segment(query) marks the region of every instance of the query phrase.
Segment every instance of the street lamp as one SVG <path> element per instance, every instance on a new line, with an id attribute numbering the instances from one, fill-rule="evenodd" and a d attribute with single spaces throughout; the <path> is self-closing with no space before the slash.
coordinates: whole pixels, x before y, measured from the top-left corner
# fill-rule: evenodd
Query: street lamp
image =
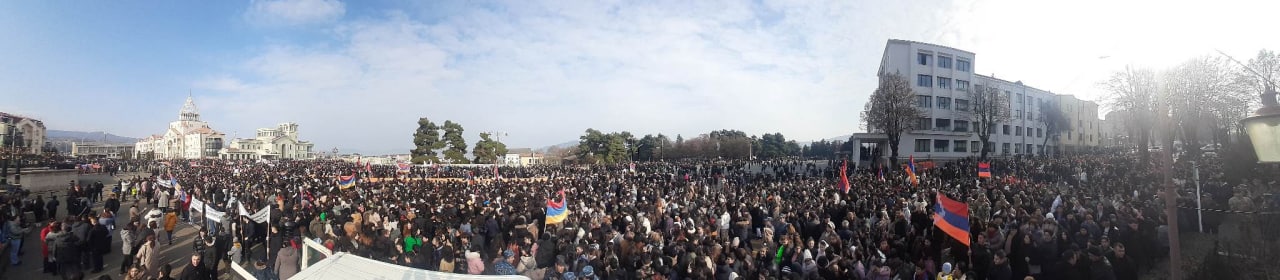
<path id="1" fill-rule="evenodd" d="M 1276 163 L 1280 162 L 1280 104 L 1277 103 L 1277 93 L 1272 85 L 1268 80 L 1265 92 L 1261 95 L 1262 107 L 1257 110 L 1250 116 L 1242 120 L 1241 123 L 1249 136 L 1259 161 L 1265 163 Z"/>

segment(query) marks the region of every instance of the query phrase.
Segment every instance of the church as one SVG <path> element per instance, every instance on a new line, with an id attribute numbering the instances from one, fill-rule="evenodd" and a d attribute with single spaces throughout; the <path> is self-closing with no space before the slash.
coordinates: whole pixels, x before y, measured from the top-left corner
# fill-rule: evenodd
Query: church
<path id="1" fill-rule="evenodd" d="M 314 155 L 312 151 L 314 144 L 307 141 L 299 141 L 298 136 L 298 127 L 296 123 L 289 122 L 280 124 L 274 128 L 258 128 L 255 138 L 233 140 L 229 145 L 218 152 L 218 158 L 235 160 L 244 159 L 312 159 Z"/>
<path id="2" fill-rule="evenodd" d="M 141 140 L 135 144 L 134 153 L 135 158 L 164 159 L 197 159 L 218 157 L 219 150 L 223 148 L 223 140 L 225 135 L 209 127 L 208 123 L 200 120 L 200 115 L 190 95 L 180 111 L 178 120 L 171 122 L 164 135 L 152 135 Z"/>

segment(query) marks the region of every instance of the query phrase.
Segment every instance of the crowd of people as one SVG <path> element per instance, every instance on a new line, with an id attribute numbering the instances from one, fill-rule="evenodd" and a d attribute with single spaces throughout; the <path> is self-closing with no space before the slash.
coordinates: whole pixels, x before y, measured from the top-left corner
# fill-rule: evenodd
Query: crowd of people
<path id="1" fill-rule="evenodd" d="M 216 279 L 234 261 L 261 279 L 286 279 L 299 271 L 301 260 L 303 239 L 317 242 L 331 250 L 415 268 L 460 274 L 523 275 L 533 279 L 1026 279 L 1136 279 L 1166 255 L 1168 225 L 1150 165 L 1142 166 L 1135 155 L 1111 154 L 1052 158 L 1022 157 L 991 160 L 993 178 L 977 178 L 975 159 L 918 165 L 916 184 L 898 168 L 847 169 L 850 187 L 846 193 L 837 188 L 840 163 L 831 161 L 685 161 L 630 164 L 514 167 L 380 166 L 340 161 L 166 161 L 135 165 L 152 174 L 128 179 L 108 190 L 103 209 L 72 208 L 94 204 L 94 184 L 74 185 L 66 196 L 67 210 L 80 209 L 80 214 L 40 229 L 50 272 L 103 270 L 100 255 L 112 249 L 77 245 L 119 234 L 124 261 L 119 268 L 127 280 L 168 277 L 171 267 L 157 265 L 155 244 L 172 243 L 174 225 L 183 220 L 199 226 L 191 261 L 179 279 Z M 968 240 L 961 242 L 935 228 L 932 216 L 939 195 L 969 204 Z M 548 223 L 547 203 L 563 203 L 569 214 L 561 221 Z M 125 226 L 114 228 L 121 203 L 131 205 Z M 21 238 L 25 222 L 18 217 L 5 229 Z M 246 213 L 266 208 L 270 219 L 261 223 Z M 55 217 L 56 203 L 35 218 Z M 341 176 L 356 176 L 354 185 L 340 185 Z M 229 213 L 219 218 L 205 216 L 212 211 Z M 192 202 L 201 201 L 205 206 L 193 210 Z"/>

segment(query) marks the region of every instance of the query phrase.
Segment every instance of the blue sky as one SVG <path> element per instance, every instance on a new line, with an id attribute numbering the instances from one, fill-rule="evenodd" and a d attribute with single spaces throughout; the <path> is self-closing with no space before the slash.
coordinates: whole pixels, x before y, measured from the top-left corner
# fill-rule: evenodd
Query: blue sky
<path id="1" fill-rule="evenodd" d="M 249 1 L 2 1 L 0 9 L 0 110 L 41 118 L 52 129 L 102 131 L 137 137 L 159 133 L 174 119 L 189 91 L 195 98 L 204 119 L 229 136 L 248 136 L 254 129 L 288 121 L 298 122 L 303 139 L 317 143 L 317 149 L 398 154 L 408 150 L 417 117 L 461 122 L 472 144 L 481 131 L 502 131 L 510 147 L 540 147 L 574 140 L 586 129 L 693 135 L 720 128 L 740 129 L 752 134 L 781 132 L 792 139 L 813 140 L 851 133 L 859 128 L 857 115 L 875 85 L 874 73 L 887 38 L 906 39 L 947 45 L 976 52 L 975 71 L 1090 100 L 1102 97 L 1096 82 L 1125 65 L 1164 67 L 1220 49 L 1245 59 L 1263 48 L 1280 46 L 1280 36 L 1268 36 L 1266 19 L 1277 4 L 1218 0 L 1211 6 L 1179 1 L 1075 1 L 1056 3 L 1017 1 L 426 1 L 253 0 Z"/>

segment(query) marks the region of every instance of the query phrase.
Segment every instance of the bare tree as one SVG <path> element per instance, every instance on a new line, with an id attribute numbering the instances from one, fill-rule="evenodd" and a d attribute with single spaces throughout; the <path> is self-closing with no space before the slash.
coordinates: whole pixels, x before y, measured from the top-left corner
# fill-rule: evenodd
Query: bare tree
<path id="1" fill-rule="evenodd" d="M 1177 126 L 1177 134 L 1182 141 L 1183 147 L 1193 159 L 1200 156 L 1202 142 L 1201 133 L 1220 131 L 1219 126 L 1228 126 L 1237 119 L 1244 117 L 1239 107 L 1246 104 L 1234 76 L 1233 69 L 1227 60 L 1215 57 L 1206 56 L 1187 61 L 1163 73 L 1161 81 L 1163 98 L 1168 102 L 1173 123 Z"/>
<path id="2" fill-rule="evenodd" d="M 902 133 L 915 129 L 917 119 L 924 117 L 924 112 L 919 108 L 915 106 L 915 94 L 907 80 L 900 73 L 881 75 L 878 87 L 871 95 L 870 101 L 866 103 L 865 108 L 861 115 L 867 126 L 869 132 L 880 132 L 886 135 L 891 152 L 889 159 L 891 165 L 896 166 L 898 151 Z"/>
<path id="3" fill-rule="evenodd" d="M 1047 144 L 1050 138 L 1055 138 L 1063 131 L 1067 131 L 1071 130 L 1071 121 L 1062 110 L 1057 103 L 1046 100 L 1038 104 L 1041 115 L 1039 120 L 1045 125 L 1046 134 L 1041 146 L 1046 150 L 1042 153 L 1048 153 L 1049 147 Z"/>
<path id="4" fill-rule="evenodd" d="M 1106 81 L 1100 85 L 1109 92 L 1108 106 L 1115 110 L 1128 112 L 1129 117 L 1124 125 L 1130 134 L 1130 138 L 1137 142 L 1141 161 L 1144 166 L 1149 162 L 1150 158 L 1148 151 L 1151 133 L 1154 125 L 1156 94 L 1158 87 L 1155 71 L 1147 69 L 1138 69 L 1126 68 L 1126 70 L 1115 73 Z"/>
<path id="5" fill-rule="evenodd" d="M 964 113 L 970 120 L 981 143 L 980 159 L 985 161 L 994 148 L 990 143 L 990 137 L 999 124 L 1009 122 L 1011 118 L 1009 112 L 1010 108 L 1009 97 L 1000 95 L 1000 89 L 988 84 L 974 85 L 974 89 L 969 91 L 967 95 L 972 110 Z"/>

